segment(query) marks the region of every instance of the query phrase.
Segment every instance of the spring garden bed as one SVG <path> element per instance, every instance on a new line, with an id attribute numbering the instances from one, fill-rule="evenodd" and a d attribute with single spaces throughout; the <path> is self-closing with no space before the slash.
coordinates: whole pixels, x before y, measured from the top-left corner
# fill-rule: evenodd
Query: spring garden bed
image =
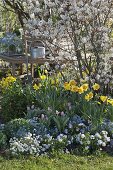
<path id="1" fill-rule="evenodd" d="M 2 79 L 1 84 L 2 95 L 1 104 L 2 109 L 1 114 L 2 120 L 4 120 L 4 124 L 0 124 L 0 143 L 1 153 L 8 149 L 8 154 L 13 156 L 26 155 L 32 155 L 37 157 L 41 155 L 45 155 L 49 156 L 55 152 L 66 153 L 84 155 L 88 155 L 100 152 L 105 151 L 112 154 L 113 148 L 113 100 L 110 94 L 105 95 L 106 90 L 102 85 L 97 82 L 90 82 L 84 79 L 80 80 L 76 78 L 73 79 L 67 78 L 67 82 L 64 78 L 67 74 L 65 70 L 61 72 L 57 71 L 52 73 L 47 70 L 46 66 L 43 66 L 43 68 L 39 75 L 41 80 L 32 84 L 28 84 L 22 85 L 21 81 L 11 76 Z M 86 72 L 83 72 L 84 77 Z"/>

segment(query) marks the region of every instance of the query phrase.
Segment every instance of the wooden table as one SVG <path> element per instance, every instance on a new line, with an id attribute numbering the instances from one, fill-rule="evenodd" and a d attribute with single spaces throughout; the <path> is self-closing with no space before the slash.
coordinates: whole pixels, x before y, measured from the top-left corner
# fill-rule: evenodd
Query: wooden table
<path id="1" fill-rule="evenodd" d="M 0 54 L 0 59 L 4 61 L 8 62 L 12 64 L 12 75 L 15 76 L 15 67 L 16 69 L 15 65 L 18 64 L 21 66 L 20 73 L 21 75 L 23 71 L 22 66 L 22 64 L 26 64 L 27 66 L 27 74 L 28 72 L 28 64 L 32 65 L 31 66 L 31 74 L 33 78 L 34 76 L 34 64 L 38 64 L 42 65 L 46 62 L 50 63 L 48 64 L 53 64 L 57 63 L 55 60 L 51 60 L 46 58 L 40 57 L 41 58 L 37 57 L 39 58 L 34 59 L 30 56 L 22 55 L 11 55 L 9 56 L 5 54 Z M 64 63 L 63 59 L 62 61 L 61 59 L 60 62 Z"/>

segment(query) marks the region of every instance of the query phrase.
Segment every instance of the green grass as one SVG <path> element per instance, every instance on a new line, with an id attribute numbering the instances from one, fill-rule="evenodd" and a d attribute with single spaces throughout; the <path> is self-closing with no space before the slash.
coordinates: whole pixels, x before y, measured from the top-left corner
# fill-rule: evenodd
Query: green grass
<path id="1" fill-rule="evenodd" d="M 2 157 L 0 157 L 0 170 L 113 170 L 113 157 L 108 155 L 94 156 L 87 156 L 81 157 L 83 156 L 65 155 L 60 155 L 49 159 L 50 158 L 44 157 L 40 157 L 36 158 L 32 157 L 26 158 L 18 158 L 20 159 L 15 158 L 11 159 L 7 159 Z"/>

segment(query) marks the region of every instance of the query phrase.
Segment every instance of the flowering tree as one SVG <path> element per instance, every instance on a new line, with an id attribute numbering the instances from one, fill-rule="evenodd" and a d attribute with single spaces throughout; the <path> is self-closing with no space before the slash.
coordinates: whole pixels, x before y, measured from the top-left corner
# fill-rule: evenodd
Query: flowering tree
<path id="1" fill-rule="evenodd" d="M 88 73 L 89 78 L 95 65 L 95 73 L 97 73 L 99 68 L 100 60 L 101 62 L 101 57 L 105 56 L 111 49 L 111 42 L 112 22 L 111 22 L 113 15 L 113 0 L 45 0 L 41 1 L 37 0 L 24 0 L 23 3 L 24 8 L 29 12 L 30 19 L 24 21 L 31 35 L 44 41 L 46 45 L 51 51 L 52 56 L 57 57 L 71 58 L 71 62 L 75 58 L 77 59 L 80 75 L 82 78 L 82 66 L 88 69 L 87 75 Z M 66 46 L 65 44 L 66 41 Z"/>

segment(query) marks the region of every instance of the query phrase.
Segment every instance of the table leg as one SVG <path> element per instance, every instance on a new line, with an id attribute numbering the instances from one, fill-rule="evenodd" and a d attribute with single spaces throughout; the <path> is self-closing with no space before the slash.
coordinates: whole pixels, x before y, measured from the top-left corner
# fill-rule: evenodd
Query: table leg
<path id="1" fill-rule="evenodd" d="M 33 79 L 34 77 L 34 64 L 31 64 L 31 75 Z"/>
<path id="2" fill-rule="evenodd" d="M 23 66 L 24 65 L 20 64 L 20 70 L 19 74 L 22 75 L 23 73 Z"/>
<path id="3" fill-rule="evenodd" d="M 15 63 L 12 63 L 12 74 L 14 77 L 16 73 L 15 70 Z"/>

